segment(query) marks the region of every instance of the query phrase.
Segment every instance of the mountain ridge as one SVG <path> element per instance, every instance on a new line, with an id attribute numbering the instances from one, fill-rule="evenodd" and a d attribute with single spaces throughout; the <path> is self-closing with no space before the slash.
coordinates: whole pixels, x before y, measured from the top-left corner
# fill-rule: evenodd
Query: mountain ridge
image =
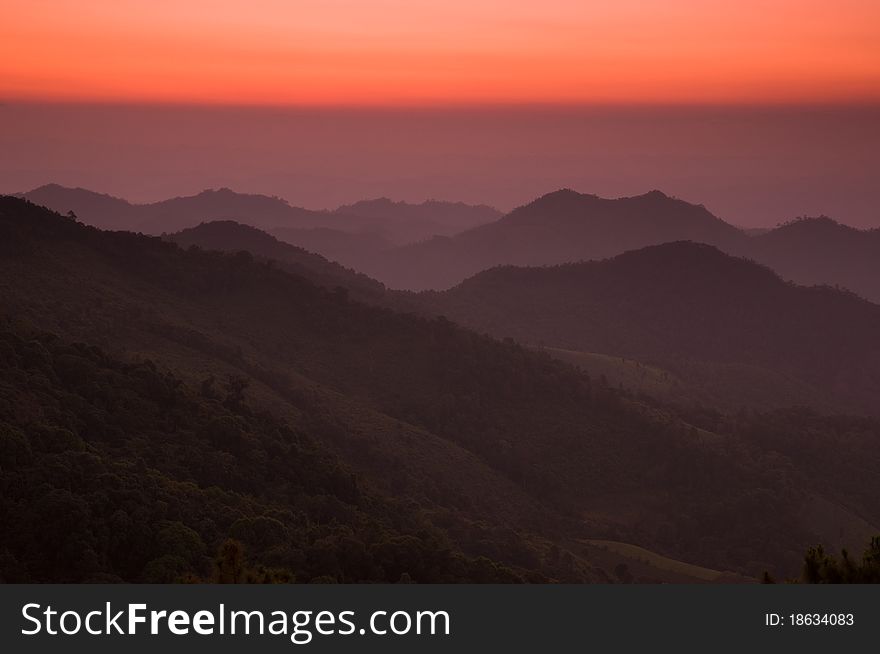
<path id="1" fill-rule="evenodd" d="M 778 421 L 781 427 L 766 435 L 762 416 L 727 417 L 646 403 L 536 352 L 461 328 L 442 318 L 427 318 L 365 305 L 247 255 L 182 249 L 161 239 L 90 228 L 24 202 L 0 197 L 0 296 L 5 320 L 34 325 L 52 342 L 80 341 L 119 357 L 151 360 L 156 368 L 177 370 L 186 386 L 211 396 L 222 379 L 247 379 L 246 399 L 316 438 L 362 477 L 358 487 L 377 488 L 399 501 L 407 521 L 420 515 L 469 557 L 484 556 L 523 579 L 612 580 L 590 562 L 603 556 L 575 545 L 583 537 L 634 543 L 668 557 L 751 575 L 796 566 L 807 543 L 833 535 L 830 521 L 812 522 L 802 499 L 811 480 L 823 483 L 823 494 L 869 523 L 876 520 L 875 479 L 850 489 L 838 466 L 823 468 L 815 465 L 845 437 L 857 444 L 861 468 L 873 466 L 874 424 L 865 419 L 833 420 L 794 471 L 785 457 L 768 458 L 761 441 L 771 436 L 787 457 L 797 453 L 795 436 L 820 419 L 809 413 Z M 308 543 L 303 555 L 280 551 L 297 574 L 371 579 L 350 554 L 336 571 L 317 565 L 322 543 Z M 170 447 L 197 447 L 194 462 L 217 456 L 235 472 L 232 455 L 214 451 L 217 447 L 235 448 L 248 433 L 221 431 L 207 440 L 171 439 Z M 317 521 L 352 514 L 351 484 L 341 476 L 336 499 L 316 500 L 309 514 Z M 419 541 L 436 552 L 434 536 L 416 536 L 376 551 L 396 575 Z M 13 357 L 10 375 L 19 375 L 19 365 L 52 365 L 45 374 L 54 374 L 56 355 L 35 346 Z M 64 360 L 64 373 L 78 394 L 94 390 L 88 364 Z M 98 413 L 79 410 L 68 429 L 83 439 Z M 130 443 L 125 431 L 111 430 L 126 455 L 140 451 L 143 434 Z M 295 503 L 268 515 L 297 530 Z M 246 475 L 247 492 L 269 490 L 259 475 Z M 148 374 L 133 386 L 165 398 Z M 219 534 L 185 518 L 206 544 Z M 237 406 L 240 384 L 229 382 L 230 403 Z M 31 414 L 12 411 L 14 430 Z M 418 568 L 419 579 L 434 578 L 430 569 Z M 40 468 L 57 485 L 54 467 Z M 10 361 L 3 347 L 0 363 Z M 126 406 L 139 407 L 134 395 Z"/>
<path id="2" fill-rule="evenodd" d="M 417 295 L 425 305 L 472 328 L 527 343 L 631 358 L 662 366 L 685 367 L 687 359 L 723 364 L 754 365 L 796 377 L 837 399 L 839 407 L 877 412 L 874 400 L 880 388 L 880 350 L 873 333 L 880 333 L 880 307 L 854 294 L 826 286 L 806 287 L 787 282 L 769 267 L 744 258 L 728 255 L 711 245 L 682 241 L 633 250 L 606 260 L 541 267 L 499 266 L 478 274 L 447 291 Z"/>
<path id="3" fill-rule="evenodd" d="M 362 201 L 330 211 L 315 211 L 294 207 L 278 197 L 240 194 L 228 189 L 206 190 L 197 195 L 181 197 L 147 205 L 133 205 L 123 200 L 81 189 L 68 189 L 52 184 L 23 195 L 64 214 L 71 208 L 80 219 L 106 229 L 128 228 L 158 234 L 221 219 L 245 223 L 366 274 L 392 288 L 419 290 L 448 288 L 480 271 L 498 265 L 545 265 L 608 258 L 628 250 L 679 240 L 705 242 L 733 255 L 749 257 L 771 267 L 789 280 L 805 284 L 827 284 L 847 288 L 872 301 L 880 302 L 880 229 L 860 230 L 824 218 L 798 220 L 763 230 L 742 230 L 713 215 L 702 205 L 689 203 L 658 190 L 615 199 L 563 189 L 546 194 L 492 221 L 497 212 L 485 206 L 430 200 L 417 204 L 380 199 Z M 59 192 L 81 196 L 76 202 L 55 197 Z M 367 216 L 348 213 L 359 205 Z"/>
<path id="4" fill-rule="evenodd" d="M 446 239 L 436 239 L 398 249 L 390 253 L 387 262 L 365 272 L 391 286 L 414 290 L 445 288 L 484 269 L 497 265 L 542 265 L 605 258 L 626 250 L 673 240 L 691 239 L 730 247 L 747 237 L 736 228 L 713 216 L 705 208 L 674 199 L 658 191 L 632 197 L 607 199 L 563 189 L 545 195 L 512 211 L 497 221 L 471 229 Z"/>
<path id="5" fill-rule="evenodd" d="M 163 237 L 183 248 L 196 246 L 204 249 L 230 252 L 247 251 L 268 261 L 277 262 L 292 273 L 302 276 L 316 284 L 331 289 L 343 287 L 365 299 L 378 303 L 386 292 L 383 285 L 361 273 L 329 260 L 322 256 L 278 239 L 262 230 L 230 220 L 209 221 Z"/>
<path id="6" fill-rule="evenodd" d="M 73 210 L 80 220 L 104 229 L 123 229 L 157 235 L 166 232 L 173 232 L 213 220 L 235 220 L 265 230 L 280 228 L 314 229 L 321 228 L 355 234 L 366 233 L 381 235 L 398 244 L 419 240 L 440 232 L 463 229 L 498 217 L 501 213 L 486 205 L 470 205 L 460 202 L 430 200 L 417 204 L 399 201 L 365 200 L 331 210 L 314 210 L 295 206 L 283 198 L 254 193 L 241 193 L 225 187 L 203 190 L 193 195 L 175 197 L 149 203 L 135 204 L 124 199 L 78 187 L 71 188 L 51 183 L 17 195 L 62 213 Z"/>
<path id="7" fill-rule="evenodd" d="M 748 254 L 757 260 L 771 266 L 785 277 L 806 284 L 828 284 L 844 287 L 876 303 L 880 303 L 880 228 L 862 230 L 845 225 L 825 216 L 791 221 L 765 233 L 754 236 L 749 243 Z"/>

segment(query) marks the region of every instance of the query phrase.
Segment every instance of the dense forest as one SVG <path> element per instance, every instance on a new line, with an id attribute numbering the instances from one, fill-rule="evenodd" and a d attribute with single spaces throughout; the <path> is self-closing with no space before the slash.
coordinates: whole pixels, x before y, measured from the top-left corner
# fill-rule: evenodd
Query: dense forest
<path id="1" fill-rule="evenodd" d="M 0 334 L 0 489 L 0 518 L 6 527 L 0 540 L 0 577 L 6 581 L 145 581 L 221 580 L 232 560 L 256 581 L 398 581 L 403 578 L 424 582 L 545 580 L 544 573 L 515 564 L 518 557 L 551 575 L 579 581 L 592 579 L 587 571 L 541 565 L 539 554 L 512 531 L 505 564 L 481 555 L 465 555 L 446 531 L 479 536 L 483 527 L 458 514 L 445 513 L 426 499 L 420 504 L 389 497 L 365 482 L 316 439 L 337 428 L 326 415 L 307 414 L 292 426 L 248 405 L 246 380 L 234 376 L 221 381 L 209 376 L 195 389 L 149 360 L 121 363 L 94 346 L 67 343 L 53 334 L 21 335 L 7 326 Z"/>
<path id="2" fill-rule="evenodd" d="M 320 581 L 615 581 L 625 561 L 646 581 L 688 580 L 590 544 L 592 539 L 638 544 L 659 554 L 745 578 L 790 575 L 813 543 L 852 547 L 876 533 L 880 515 L 873 499 L 880 490 L 880 422 L 801 409 L 718 411 L 687 402 L 672 404 L 609 382 L 513 341 L 478 334 L 441 317 L 362 302 L 343 282 L 335 287 L 247 252 L 220 253 L 124 232 L 102 232 L 18 199 L 1 198 L 0 208 L 0 277 L 2 393 L 2 519 L 16 529 L 4 530 L 0 548 L 3 579 L 41 581 L 238 579 Z"/>

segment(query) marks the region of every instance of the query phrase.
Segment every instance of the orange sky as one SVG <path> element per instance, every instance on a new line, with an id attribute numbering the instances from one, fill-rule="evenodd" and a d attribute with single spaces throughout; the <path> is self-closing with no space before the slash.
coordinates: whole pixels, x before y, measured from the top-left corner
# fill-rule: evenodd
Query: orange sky
<path id="1" fill-rule="evenodd" d="M 15 100 L 135 101 L 252 104 L 448 104 L 530 102 L 553 103 L 729 103 L 872 102 L 880 100 L 880 3 L 876 0 L 602 0 L 450 0 L 429 2 L 413 0 L 0 0 L 0 98 Z"/>

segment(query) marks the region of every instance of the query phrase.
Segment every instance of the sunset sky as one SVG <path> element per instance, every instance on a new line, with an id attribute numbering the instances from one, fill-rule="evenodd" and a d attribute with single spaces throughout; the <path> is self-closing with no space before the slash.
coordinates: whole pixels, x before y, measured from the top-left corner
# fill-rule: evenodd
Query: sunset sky
<path id="1" fill-rule="evenodd" d="M 880 149 L 880 0 L 434 0 L 0 0 L 0 193 L 24 191 L 49 182 L 84 187 L 147 202 L 218 186 L 282 196 L 296 204 L 320 209 L 379 195 L 414 201 L 435 198 L 492 204 L 505 210 L 562 187 L 613 197 L 658 189 L 707 206 L 728 221 L 751 226 L 772 225 L 795 216 L 825 214 L 855 226 L 880 227 L 876 196 Z"/>
<path id="2" fill-rule="evenodd" d="M 875 0 L 739 0 L 617 0 L 608 3 L 579 0 L 452 0 L 432 2 L 413 0 L 151 0 L 4 0 L 0 33 L 0 98 L 7 100 L 100 101 L 297 105 L 375 105 L 508 103 L 862 103 L 880 100 L 880 3 Z"/>

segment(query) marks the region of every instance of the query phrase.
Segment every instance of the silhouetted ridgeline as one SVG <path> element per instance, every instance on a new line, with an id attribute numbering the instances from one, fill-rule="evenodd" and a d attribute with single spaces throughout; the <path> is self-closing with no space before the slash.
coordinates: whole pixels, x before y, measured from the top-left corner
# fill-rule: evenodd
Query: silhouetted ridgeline
<path id="1" fill-rule="evenodd" d="M 336 235 L 361 236 L 364 245 L 400 245 L 425 239 L 435 235 L 449 235 L 497 219 L 501 213 L 485 205 L 473 206 L 458 202 L 428 201 L 418 204 L 391 201 L 386 198 L 362 201 L 330 211 L 314 211 L 295 206 L 278 197 L 234 192 L 227 188 L 206 190 L 192 196 L 184 196 L 147 204 L 133 204 L 121 199 L 80 188 L 68 188 L 55 184 L 48 184 L 23 194 L 24 198 L 64 214 L 72 210 L 84 223 L 107 229 L 138 231 L 155 235 L 191 227 L 206 221 L 233 220 L 266 230 L 327 230 Z"/>
<path id="2" fill-rule="evenodd" d="M 610 199 L 563 190 L 545 195 L 494 222 L 448 237 L 395 249 L 363 270 L 393 288 L 422 289 L 446 289 L 477 273 L 497 265 L 551 265 L 609 258 L 630 250 L 682 240 L 710 244 L 731 255 L 746 256 L 773 268 L 783 277 L 802 284 L 824 284 L 846 288 L 880 303 L 880 230 L 864 231 L 842 226 L 828 219 L 803 220 L 752 236 L 720 220 L 703 207 L 669 197 L 656 190 L 637 197 Z"/>
<path id="3" fill-rule="evenodd" d="M 560 189 L 513 211 L 498 221 L 467 231 L 447 239 L 436 239 L 396 250 L 367 272 L 392 287 L 413 289 L 446 288 L 478 272 L 497 265 L 542 265 L 609 257 L 630 249 L 676 240 L 692 240 L 733 248 L 748 239 L 742 232 L 715 217 L 704 208 L 671 198 L 658 191 L 635 197 L 611 200 Z"/>
<path id="4" fill-rule="evenodd" d="M 348 581 L 697 580 L 663 562 L 628 557 L 615 543 L 632 543 L 706 567 L 699 579 L 720 579 L 713 570 L 784 575 L 797 568 L 809 544 L 862 544 L 880 521 L 875 499 L 880 488 L 880 424 L 867 418 L 821 417 L 807 410 L 722 415 L 707 409 L 674 409 L 621 392 L 545 355 L 463 329 L 444 319 L 423 318 L 365 304 L 249 255 L 187 250 L 157 238 L 99 231 L 14 198 L 0 198 L 0 439 L 0 519 L 8 526 L 0 535 L 3 579 L 82 581 L 87 579 L 162 580 L 215 576 L 214 552 L 237 557 L 229 538 L 242 542 L 251 578 Z"/>
<path id="5" fill-rule="evenodd" d="M 680 241 L 629 252 L 610 260 L 540 268 L 499 267 L 482 273 L 443 293 L 426 293 L 419 297 L 425 306 L 477 330 L 531 344 L 635 359 L 659 366 L 696 386 L 715 387 L 708 399 L 736 408 L 737 403 L 754 406 L 762 397 L 766 406 L 804 404 L 874 413 L 880 412 L 880 307 L 848 293 L 825 287 L 800 287 L 783 281 L 772 271 L 750 261 L 729 256 L 710 246 Z M 750 388 L 756 391 L 751 397 L 744 389 Z"/>
<path id="6" fill-rule="evenodd" d="M 681 242 L 630 252 L 612 261 L 545 268 L 499 268 L 482 273 L 446 293 L 411 294 L 384 290 L 380 284 L 240 224 L 218 221 L 168 237 L 180 243 L 235 253 L 244 247 L 260 258 L 274 260 L 329 288 L 345 286 L 357 299 L 402 310 L 451 317 L 478 330 L 545 348 L 550 354 L 624 386 L 681 404 L 703 403 L 730 410 L 808 405 L 825 410 L 875 411 L 874 393 L 877 356 L 873 334 L 878 308 L 848 294 L 826 288 L 808 289 L 785 283 L 765 268 L 695 243 Z"/>
<path id="7" fill-rule="evenodd" d="M 503 215 L 500 211 L 486 205 L 470 205 L 460 202 L 450 202 L 431 200 L 418 204 L 394 201 L 384 197 L 372 200 L 365 200 L 340 207 L 333 212 L 340 217 L 349 216 L 371 225 L 378 231 L 398 245 L 415 242 L 438 235 L 447 236 L 497 220 Z"/>
<path id="8" fill-rule="evenodd" d="M 371 278 L 326 259 L 322 256 L 278 240 L 272 236 L 255 228 L 232 221 L 216 221 L 199 225 L 168 236 L 166 238 L 184 248 L 194 247 L 227 252 L 247 251 L 268 261 L 276 262 L 290 272 L 304 277 L 318 285 L 330 288 L 343 287 L 375 302 L 380 302 L 385 294 L 384 286 Z"/>
<path id="9" fill-rule="evenodd" d="M 747 251 L 749 256 L 770 266 L 785 278 L 795 280 L 802 284 L 817 285 L 825 284 L 838 286 L 851 290 L 876 303 L 880 303 L 880 229 L 860 230 L 840 224 L 826 217 L 796 220 L 757 236 L 751 240 Z"/>
<path id="10" fill-rule="evenodd" d="M 706 243 L 732 255 L 746 256 L 771 267 L 784 278 L 806 285 L 823 284 L 842 287 L 880 303 L 880 230 L 863 231 L 840 225 L 826 218 L 801 220 L 770 230 L 741 230 L 717 218 L 704 207 L 666 196 L 659 190 L 629 198 L 607 199 L 566 190 L 552 192 L 503 216 L 490 207 L 435 201 L 413 204 L 382 199 L 357 202 L 331 211 L 312 211 L 292 206 L 280 198 L 236 193 L 225 188 L 146 205 L 135 205 L 106 195 L 49 184 L 24 194 L 28 199 L 64 214 L 72 209 L 81 221 L 106 229 L 126 229 L 155 234 L 174 232 L 206 222 L 230 220 L 264 229 L 280 239 L 368 274 L 392 288 L 418 290 L 448 288 L 481 271 L 497 265 L 550 265 L 607 258 L 641 247 L 683 240 Z"/>

